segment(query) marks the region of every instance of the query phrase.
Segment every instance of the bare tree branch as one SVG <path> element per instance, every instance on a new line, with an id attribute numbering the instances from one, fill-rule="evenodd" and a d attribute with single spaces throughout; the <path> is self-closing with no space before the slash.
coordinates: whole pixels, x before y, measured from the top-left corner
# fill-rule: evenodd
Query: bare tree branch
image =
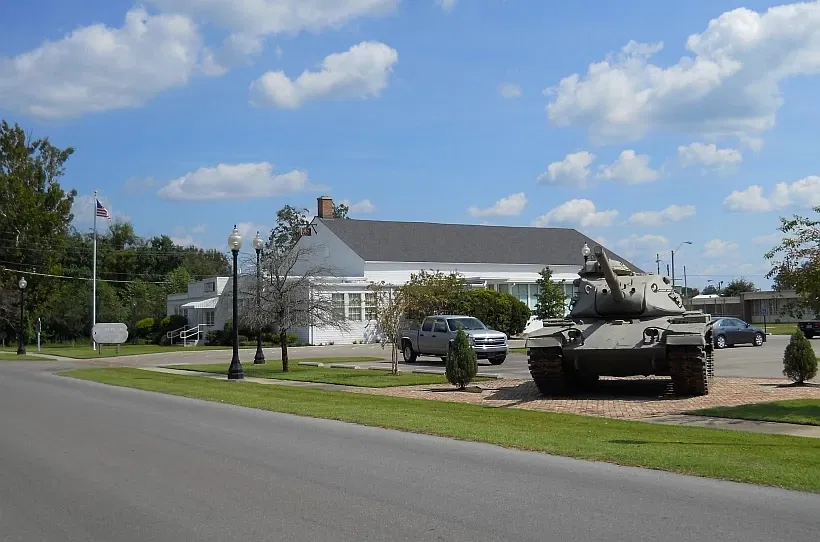
<path id="1" fill-rule="evenodd" d="M 263 252 L 260 263 L 261 276 L 258 294 L 256 274 L 245 273 L 239 278 L 237 288 L 240 299 L 246 300 L 239 315 L 240 323 L 256 329 L 271 326 L 280 335 L 283 358 L 283 370 L 287 371 L 287 333 L 293 329 L 312 326 L 336 329 L 343 332 L 350 330 L 350 323 L 345 317 L 344 310 L 340 313 L 334 309 L 332 294 L 338 291 L 340 272 L 335 266 L 322 263 L 318 256 L 324 252 L 323 246 L 304 246 L 296 245 L 289 249 L 277 250 L 275 246 Z M 252 265 L 242 266 L 256 270 L 256 255 L 252 259 Z M 232 299 L 232 290 L 226 297 Z M 297 265 L 301 267 L 300 272 L 296 272 Z"/>

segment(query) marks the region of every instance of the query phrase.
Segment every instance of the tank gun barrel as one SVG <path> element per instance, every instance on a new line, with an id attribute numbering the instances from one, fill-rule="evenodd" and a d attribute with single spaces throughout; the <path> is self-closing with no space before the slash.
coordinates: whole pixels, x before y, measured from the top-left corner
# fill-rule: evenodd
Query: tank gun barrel
<path id="1" fill-rule="evenodd" d="M 624 300 L 624 295 L 619 283 L 617 276 L 611 267 L 610 262 L 603 249 L 601 246 L 596 246 L 593 251 L 596 257 L 596 259 L 604 275 L 606 281 L 616 302 L 620 302 Z"/>

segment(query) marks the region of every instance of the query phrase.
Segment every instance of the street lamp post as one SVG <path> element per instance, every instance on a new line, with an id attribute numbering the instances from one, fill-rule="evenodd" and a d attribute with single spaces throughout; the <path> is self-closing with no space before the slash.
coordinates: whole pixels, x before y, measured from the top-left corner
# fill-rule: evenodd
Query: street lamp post
<path id="1" fill-rule="evenodd" d="M 588 260 L 588 258 L 591 252 L 591 251 L 589 247 L 586 242 L 585 242 L 582 248 L 582 254 L 585 264 Z"/>
<path id="2" fill-rule="evenodd" d="M 243 369 L 239 357 L 238 346 L 238 329 L 239 325 L 238 318 L 238 254 L 242 244 L 241 236 L 235 224 L 233 230 L 228 239 L 228 244 L 233 256 L 233 318 L 232 322 L 233 338 L 233 353 L 228 372 L 228 380 L 240 380 L 244 378 Z"/>
<path id="3" fill-rule="evenodd" d="M 253 246 L 256 251 L 257 259 L 257 297 L 256 301 L 257 305 L 257 318 L 261 318 L 261 253 L 264 243 L 257 230 L 256 236 L 253 240 Z M 265 364 L 265 359 L 262 347 L 262 327 L 261 323 L 258 323 L 257 338 L 257 350 L 254 359 L 254 364 Z"/>
<path id="4" fill-rule="evenodd" d="M 17 353 L 19 355 L 25 355 L 26 353 L 24 334 L 24 291 L 27 285 L 25 278 L 21 277 L 18 283 L 20 291 L 20 324 L 19 343 Z"/>
<path id="5" fill-rule="evenodd" d="M 687 244 L 691 245 L 693 241 L 685 241 L 681 243 L 676 249 L 671 251 L 671 267 L 672 283 L 673 291 L 675 291 L 675 252 L 679 250 L 682 245 Z"/>

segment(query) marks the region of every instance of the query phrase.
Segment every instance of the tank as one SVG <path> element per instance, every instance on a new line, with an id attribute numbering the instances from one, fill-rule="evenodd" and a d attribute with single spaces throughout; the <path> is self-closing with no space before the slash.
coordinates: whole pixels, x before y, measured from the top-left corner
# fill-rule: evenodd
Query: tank
<path id="1" fill-rule="evenodd" d="M 575 280 L 569 313 L 566 318 L 544 320 L 543 327 L 530 333 L 526 342 L 529 372 L 542 395 L 561 395 L 582 389 L 595 382 L 601 377 L 667 376 L 671 378 L 674 395 L 707 395 L 713 374 L 712 316 L 702 311 L 686 310 L 682 298 L 673 290 L 669 277 L 659 274 L 635 272 L 620 262 L 609 258 L 601 246 L 595 246 L 591 260 L 588 246 L 584 244 L 582 251 L 585 261 Z"/>

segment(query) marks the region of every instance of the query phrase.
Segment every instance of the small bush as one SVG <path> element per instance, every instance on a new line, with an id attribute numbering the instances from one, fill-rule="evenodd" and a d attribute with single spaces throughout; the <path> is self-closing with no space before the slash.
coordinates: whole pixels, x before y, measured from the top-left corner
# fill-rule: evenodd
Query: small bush
<path id="1" fill-rule="evenodd" d="M 818 365 L 816 355 L 810 342 L 805 336 L 802 331 L 798 329 L 791 335 L 791 339 L 785 350 L 783 359 L 784 367 L 783 374 L 791 380 L 797 383 L 802 383 L 815 377 L 817 373 Z"/>
<path id="2" fill-rule="evenodd" d="M 466 333 L 460 328 L 457 332 L 456 337 L 450 349 L 446 363 L 446 376 L 448 381 L 462 389 L 473 380 L 477 372 L 477 359 L 476 354 L 470 344 Z"/>

